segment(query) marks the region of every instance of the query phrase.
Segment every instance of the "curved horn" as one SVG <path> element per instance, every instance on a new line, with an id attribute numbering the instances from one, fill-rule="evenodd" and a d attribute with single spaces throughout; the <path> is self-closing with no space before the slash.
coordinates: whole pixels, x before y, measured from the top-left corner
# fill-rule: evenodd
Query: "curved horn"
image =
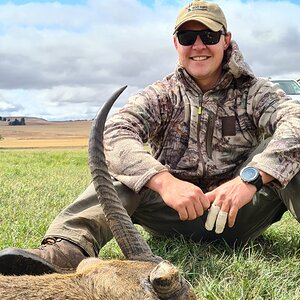
<path id="1" fill-rule="evenodd" d="M 101 206 L 103 210 L 109 226 L 115 238 L 123 253 L 127 259 L 136 260 L 161 261 L 161 258 L 154 256 L 150 248 L 132 223 L 131 219 L 122 204 L 113 185 L 106 162 L 104 153 L 103 140 L 103 134 L 105 122 L 109 111 L 112 105 L 127 86 L 124 86 L 115 92 L 107 102 L 102 107 L 98 112 L 92 126 L 90 134 L 88 152 L 89 160 L 89 164 L 95 189 Z"/>

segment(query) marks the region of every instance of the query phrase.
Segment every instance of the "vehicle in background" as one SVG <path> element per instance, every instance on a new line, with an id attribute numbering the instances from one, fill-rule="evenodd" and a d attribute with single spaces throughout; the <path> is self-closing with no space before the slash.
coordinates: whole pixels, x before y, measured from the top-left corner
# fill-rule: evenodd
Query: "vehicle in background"
<path id="1" fill-rule="evenodd" d="M 280 88 L 288 95 L 293 99 L 300 101 L 300 83 L 295 80 L 281 79 L 271 79 L 272 82 L 275 83 L 279 84 Z"/>

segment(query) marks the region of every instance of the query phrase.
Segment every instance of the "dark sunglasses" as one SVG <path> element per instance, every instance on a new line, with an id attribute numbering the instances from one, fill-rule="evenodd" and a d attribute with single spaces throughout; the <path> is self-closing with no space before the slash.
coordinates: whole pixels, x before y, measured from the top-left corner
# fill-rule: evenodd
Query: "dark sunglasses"
<path id="1" fill-rule="evenodd" d="M 213 45 L 217 44 L 220 40 L 221 35 L 224 34 L 225 36 L 225 32 L 221 30 L 216 32 L 211 30 L 202 30 L 198 31 L 190 30 L 184 30 L 176 32 L 176 35 L 180 44 L 184 46 L 190 46 L 194 44 L 199 34 L 200 38 L 205 45 Z"/>

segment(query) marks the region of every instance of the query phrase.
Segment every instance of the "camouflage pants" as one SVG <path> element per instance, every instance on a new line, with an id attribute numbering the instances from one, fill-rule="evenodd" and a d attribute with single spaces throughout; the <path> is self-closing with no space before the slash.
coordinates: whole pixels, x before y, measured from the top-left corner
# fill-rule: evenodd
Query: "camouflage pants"
<path id="1" fill-rule="evenodd" d="M 139 224 L 154 236 L 167 236 L 182 235 L 195 241 L 206 240 L 225 239 L 229 244 L 237 242 L 244 243 L 259 236 L 264 231 L 272 224 L 280 219 L 285 211 L 289 210 L 300 223 L 300 174 L 297 174 L 284 190 L 279 190 L 273 189 L 266 185 L 257 193 L 251 202 L 239 210 L 236 222 L 233 228 L 226 227 L 222 234 L 217 234 L 207 231 L 204 226 L 207 215 L 207 213 L 193 221 L 181 221 L 178 216 L 177 212 L 165 205 L 160 196 L 156 193 L 146 188 L 137 194 L 126 187 L 119 182 L 115 182 L 115 187 L 124 206 L 127 210 L 134 223 Z M 91 183 L 86 190 L 72 203 L 61 212 L 55 219 L 50 226 L 45 237 L 60 237 L 73 242 L 81 247 L 91 256 L 97 256 L 99 251 L 112 237 L 110 230 L 107 225 L 102 209 L 99 205 L 93 185 Z M 262 151 L 266 144 L 265 141 L 255 150 L 248 160 L 254 155 Z M 241 167 L 247 164 L 247 160 Z"/>

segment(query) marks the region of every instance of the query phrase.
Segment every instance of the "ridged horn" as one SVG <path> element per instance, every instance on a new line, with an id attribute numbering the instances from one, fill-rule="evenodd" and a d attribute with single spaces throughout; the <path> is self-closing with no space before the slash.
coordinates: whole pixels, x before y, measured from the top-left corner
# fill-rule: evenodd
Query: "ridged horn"
<path id="1" fill-rule="evenodd" d="M 133 260 L 152 261 L 157 262 L 161 261 L 161 258 L 154 256 L 150 248 L 135 227 L 121 202 L 113 185 L 111 177 L 108 170 L 104 153 L 103 139 L 103 135 L 106 119 L 111 107 L 127 86 L 124 86 L 116 91 L 106 103 L 99 110 L 92 125 L 89 140 L 88 153 L 90 169 L 94 186 L 101 206 L 103 210 L 109 226 L 116 240 L 124 255 L 128 259 Z"/>

